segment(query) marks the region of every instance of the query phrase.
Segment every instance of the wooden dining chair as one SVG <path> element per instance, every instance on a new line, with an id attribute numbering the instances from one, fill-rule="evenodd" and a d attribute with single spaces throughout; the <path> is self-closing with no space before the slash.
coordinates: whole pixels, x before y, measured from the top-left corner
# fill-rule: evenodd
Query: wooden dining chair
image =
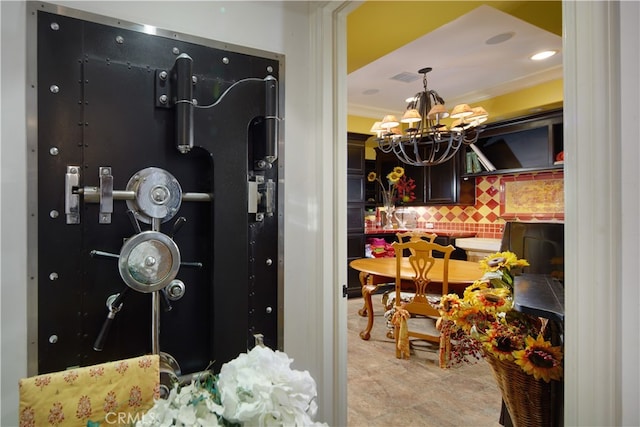
<path id="1" fill-rule="evenodd" d="M 398 242 L 403 243 L 407 242 L 407 241 L 424 240 L 431 242 L 434 242 L 438 234 L 423 231 L 419 230 L 413 230 L 409 231 L 396 232 L 396 235 Z"/>
<path id="2" fill-rule="evenodd" d="M 384 309 L 388 329 L 386 335 L 389 338 L 394 338 L 393 330 L 393 326 L 391 323 L 391 317 L 396 299 L 395 289 L 391 287 L 382 294 L 381 302 Z M 434 242 L 438 234 L 426 232 L 421 230 L 411 230 L 409 231 L 403 231 L 395 233 L 398 243 L 405 243 L 409 241 L 415 241 L 422 240 L 430 242 Z M 408 256 L 412 252 L 408 249 L 403 252 L 403 256 Z M 404 299 L 411 296 L 404 291 L 401 296 Z M 394 286 L 393 282 L 388 285 Z"/>
<path id="3" fill-rule="evenodd" d="M 437 234 L 423 231 L 419 230 L 410 230 L 412 231 L 397 232 L 396 235 L 398 242 L 403 243 L 410 241 L 424 240 L 430 242 L 434 242 L 437 237 Z M 403 251 L 403 256 L 407 256 L 412 252 L 408 250 Z"/>
<path id="4" fill-rule="evenodd" d="M 436 243 L 423 240 L 416 240 L 403 243 L 397 242 L 393 243 L 396 256 L 395 302 L 393 318 L 396 353 L 396 358 L 409 358 L 411 337 L 432 342 L 439 343 L 439 366 L 445 368 L 449 357 L 450 347 L 449 337 L 439 332 L 432 333 L 421 329 L 412 329 L 416 320 L 423 319 L 426 327 L 430 323 L 436 323 L 440 316 L 436 306 L 442 296 L 448 294 L 448 280 L 449 262 L 451 254 L 455 249 L 452 245 L 444 246 Z M 429 277 L 430 272 L 436 262 L 442 263 L 442 283 L 432 282 Z M 402 280 L 401 271 L 408 267 L 413 270 L 413 281 Z M 407 300 L 406 291 L 410 285 L 413 289 L 413 296 Z M 433 256 L 435 252 L 442 253 L 442 258 L 437 259 Z M 406 257 L 401 256 L 406 249 L 412 254 Z M 402 300 L 401 294 L 405 294 L 405 301 Z M 411 318 L 415 320 L 407 322 Z"/>

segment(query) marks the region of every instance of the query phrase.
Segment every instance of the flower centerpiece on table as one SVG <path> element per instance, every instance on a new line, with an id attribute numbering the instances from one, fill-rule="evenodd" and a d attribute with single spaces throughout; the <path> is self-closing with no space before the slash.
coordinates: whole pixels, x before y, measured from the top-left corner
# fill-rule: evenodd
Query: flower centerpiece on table
<path id="1" fill-rule="evenodd" d="M 223 365 L 219 374 L 208 373 L 198 376 L 188 385 L 183 386 L 175 385 L 167 399 L 159 399 L 149 411 L 136 423 L 136 427 L 189 426 L 326 426 L 313 421 L 317 411 L 316 396 L 317 398 L 316 383 L 307 371 L 290 370 L 291 359 L 283 352 L 271 350 L 267 347 L 256 345 L 252 350 Z"/>
<path id="2" fill-rule="evenodd" d="M 560 380 L 562 376 L 562 349 L 558 346 L 552 346 L 547 335 L 546 323 L 539 318 L 513 310 L 513 278 L 512 269 L 528 266 L 528 262 L 507 251 L 493 254 L 479 261 L 484 273 L 482 277 L 466 288 L 462 298 L 455 294 L 449 294 L 441 299 L 440 310 L 443 320 L 451 322 L 448 326 L 451 334 L 460 330 L 465 335 L 478 342 L 484 354 L 517 364 L 526 373 L 544 381 Z"/>

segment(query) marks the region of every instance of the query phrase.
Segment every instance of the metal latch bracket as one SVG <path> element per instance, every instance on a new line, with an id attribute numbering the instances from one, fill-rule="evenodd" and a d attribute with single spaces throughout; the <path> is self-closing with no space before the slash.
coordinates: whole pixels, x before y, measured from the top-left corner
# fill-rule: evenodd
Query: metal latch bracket
<path id="1" fill-rule="evenodd" d="M 111 224 L 111 216 L 113 212 L 113 177 L 111 173 L 111 167 L 100 167 L 99 170 L 100 192 L 100 201 L 99 224 Z"/>
<path id="2" fill-rule="evenodd" d="M 80 224 L 80 218 L 79 205 L 80 197 L 77 191 L 80 181 L 80 166 L 67 166 L 65 177 L 65 206 L 66 224 Z"/>

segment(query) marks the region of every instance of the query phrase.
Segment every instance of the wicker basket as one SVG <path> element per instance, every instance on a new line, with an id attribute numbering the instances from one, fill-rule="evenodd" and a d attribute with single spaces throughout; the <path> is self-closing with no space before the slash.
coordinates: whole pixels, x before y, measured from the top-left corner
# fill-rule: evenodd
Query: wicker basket
<path id="1" fill-rule="evenodd" d="M 503 361 L 490 354 L 486 354 L 486 359 L 492 367 L 494 375 L 514 426 L 519 427 L 550 426 L 555 424 L 556 414 L 552 407 L 554 382 L 547 383 L 542 380 L 537 380 L 531 375 L 526 374 L 519 366 L 512 361 Z"/>

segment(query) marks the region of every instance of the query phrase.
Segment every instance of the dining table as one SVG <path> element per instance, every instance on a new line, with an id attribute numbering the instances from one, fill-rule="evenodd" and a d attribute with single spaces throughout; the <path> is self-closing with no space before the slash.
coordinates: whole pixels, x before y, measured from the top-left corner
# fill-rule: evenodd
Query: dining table
<path id="1" fill-rule="evenodd" d="M 372 295 L 379 290 L 382 286 L 387 285 L 395 287 L 396 271 L 396 257 L 381 257 L 379 258 L 359 258 L 350 262 L 350 267 L 358 271 L 364 303 L 363 308 L 358 311 L 359 315 L 368 319 L 366 328 L 360 332 L 360 337 L 364 340 L 369 340 L 374 321 L 372 301 Z M 448 273 L 448 293 L 455 293 L 461 295 L 466 287 L 482 277 L 483 273 L 478 262 L 467 261 L 450 259 Z M 435 262 L 428 275 L 432 284 L 441 284 L 443 279 L 443 269 L 444 263 L 442 258 L 435 258 Z M 414 271 L 408 261 L 408 257 L 404 257 L 401 261 L 400 275 L 402 281 L 412 282 L 414 277 Z"/>

